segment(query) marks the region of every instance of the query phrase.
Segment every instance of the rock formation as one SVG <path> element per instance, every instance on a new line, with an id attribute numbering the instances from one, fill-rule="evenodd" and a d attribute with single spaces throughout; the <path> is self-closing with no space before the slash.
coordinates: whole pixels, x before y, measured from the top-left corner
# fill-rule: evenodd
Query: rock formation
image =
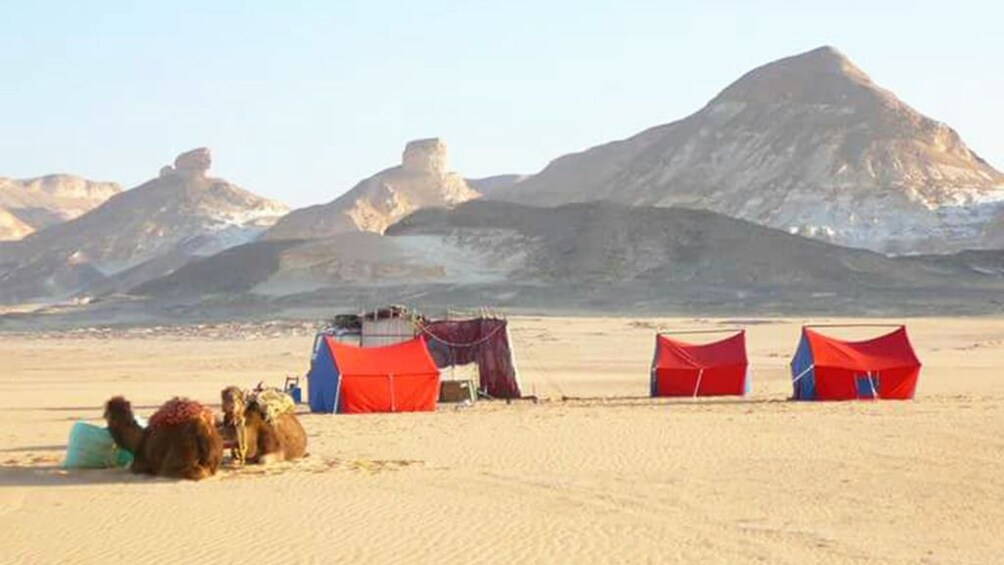
<path id="1" fill-rule="evenodd" d="M 478 197 L 479 193 L 470 188 L 464 179 L 455 173 L 447 172 L 447 147 L 441 140 L 433 138 L 413 141 L 407 144 L 402 157 L 401 165 L 387 169 L 361 182 L 349 191 L 330 203 L 296 210 L 276 224 L 264 237 L 271 239 L 305 239 L 325 237 L 339 233 L 358 231 L 381 233 L 393 223 L 416 210 L 431 207 L 449 207 Z"/>
<path id="2" fill-rule="evenodd" d="M 202 147 L 182 153 L 176 157 L 173 167 L 169 165 L 164 167 L 160 171 L 160 176 L 177 175 L 188 178 L 197 179 L 203 179 L 210 168 L 212 163 L 211 153 L 208 148 Z"/>

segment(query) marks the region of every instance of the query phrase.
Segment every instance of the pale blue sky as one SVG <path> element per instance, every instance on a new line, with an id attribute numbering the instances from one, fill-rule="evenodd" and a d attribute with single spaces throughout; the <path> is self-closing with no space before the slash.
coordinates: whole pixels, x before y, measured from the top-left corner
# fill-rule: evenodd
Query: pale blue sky
<path id="1" fill-rule="evenodd" d="M 846 0 L 815 9 L 796 2 L 545 1 L 296 2 L 176 1 L 171 3 L 0 0 L 0 176 L 25 177 L 64 171 L 132 186 L 153 176 L 180 151 L 206 144 L 214 150 L 214 173 L 253 191 L 297 206 L 328 201 L 370 174 L 396 163 L 407 139 L 442 136 L 450 147 L 452 169 L 470 177 L 512 172 L 533 173 L 555 157 L 691 114 L 737 77 L 759 64 L 826 44 L 837 46 L 876 80 L 919 110 L 958 129 L 970 146 L 998 168 L 1004 168 L 1004 8 L 996 2 L 864 2 Z"/>

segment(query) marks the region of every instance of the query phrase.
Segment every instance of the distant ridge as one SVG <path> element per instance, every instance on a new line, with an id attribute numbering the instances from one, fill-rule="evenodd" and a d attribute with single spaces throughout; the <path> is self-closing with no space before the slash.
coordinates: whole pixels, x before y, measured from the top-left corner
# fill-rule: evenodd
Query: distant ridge
<path id="1" fill-rule="evenodd" d="M 384 236 L 361 231 L 312 240 L 268 240 L 253 242 L 183 266 L 175 272 L 132 289 L 130 293 L 148 300 L 196 303 L 254 303 L 257 312 L 347 304 L 418 300 L 429 305 L 468 303 L 567 311 L 630 310 L 645 306 L 663 311 L 787 311 L 841 308 L 860 313 L 863 304 L 892 311 L 913 311 L 985 301 L 1004 289 L 1004 255 L 999 251 L 971 257 L 943 256 L 896 259 L 866 250 L 843 248 L 705 211 L 678 208 L 634 207 L 596 202 L 541 208 L 494 201 L 475 200 L 450 209 L 424 209 L 390 227 Z"/>
<path id="2" fill-rule="evenodd" d="M 160 276 L 195 256 L 207 256 L 226 248 L 254 239 L 288 210 L 284 205 L 257 196 L 224 180 L 206 176 L 211 160 L 209 149 L 201 148 L 178 155 L 174 165 L 162 168 L 159 176 L 133 189 L 118 193 L 96 208 L 72 220 L 46 228 L 0 250 L 0 301 L 8 302 L 41 298 L 60 298 L 82 292 L 112 276 L 166 256 L 175 257 L 145 276 Z"/>
<path id="3" fill-rule="evenodd" d="M 0 177 L 0 240 L 18 240 L 36 231 L 77 217 L 94 208 L 122 190 L 117 183 L 91 181 L 73 175 L 55 174 L 29 179 L 13 179 Z"/>

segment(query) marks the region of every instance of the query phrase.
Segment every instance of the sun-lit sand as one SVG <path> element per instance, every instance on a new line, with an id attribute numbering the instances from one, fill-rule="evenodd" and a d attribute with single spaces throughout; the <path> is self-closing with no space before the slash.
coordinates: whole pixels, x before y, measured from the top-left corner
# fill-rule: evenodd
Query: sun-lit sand
<path id="1" fill-rule="evenodd" d="M 356 416 L 302 415 L 310 437 L 310 456 L 299 463 L 223 472 L 200 484 L 138 477 L 124 470 L 64 471 L 58 467 L 71 425 L 77 418 L 99 423 L 104 399 L 125 393 L 145 416 L 171 395 L 182 394 L 215 404 L 224 385 L 282 384 L 283 378 L 306 370 L 311 338 L 303 336 L 242 340 L 175 337 L 66 338 L 0 337 L 0 562 L 54 563 L 327 562 L 721 562 L 1002 562 L 1004 538 L 1004 319 L 909 319 L 910 335 L 924 365 L 915 402 L 791 403 L 788 367 L 802 320 L 681 320 L 516 318 L 512 330 L 523 389 L 542 401 L 481 403 L 471 408 L 442 407 L 437 413 Z M 690 328 L 747 326 L 754 390 L 748 399 L 646 400 L 654 331 L 661 327 Z M 844 330 L 839 335 L 860 338 L 865 330 Z"/>

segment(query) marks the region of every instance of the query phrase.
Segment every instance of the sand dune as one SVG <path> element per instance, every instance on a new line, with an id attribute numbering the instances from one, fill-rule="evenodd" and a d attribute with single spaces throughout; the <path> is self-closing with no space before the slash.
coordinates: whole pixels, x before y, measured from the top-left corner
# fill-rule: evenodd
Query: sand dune
<path id="1" fill-rule="evenodd" d="M 795 403 L 784 401 L 790 391 L 786 369 L 802 320 L 679 320 L 518 318 L 512 327 L 524 391 L 541 397 L 540 402 L 483 403 L 468 409 L 445 408 L 433 414 L 345 416 L 304 415 L 312 455 L 300 463 L 226 471 L 200 484 L 134 477 L 126 471 L 62 471 L 58 467 L 71 423 L 79 418 L 98 422 L 102 402 L 112 394 L 127 394 L 145 415 L 172 394 L 186 394 L 214 404 L 224 384 L 280 383 L 283 376 L 304 371 L 311 338 L 297 335 L 256 340 L 185 338 L 41 339 L 35 335 L 0 337 L 0 553 L 8 563 L 128 562 L 137 563 L 218 562 L 248 559 L 287 562 L 472 562 L 476 563 L 741 562 L 997 562 L 1004 551 L 1004 475 L 1004 319 L 910 319 L 911 336 L 924 365 L 915 402 Z M 654 329 L 724 327 L 747 324 L 755 386 L 747 400 L 645 400 Z"/>

